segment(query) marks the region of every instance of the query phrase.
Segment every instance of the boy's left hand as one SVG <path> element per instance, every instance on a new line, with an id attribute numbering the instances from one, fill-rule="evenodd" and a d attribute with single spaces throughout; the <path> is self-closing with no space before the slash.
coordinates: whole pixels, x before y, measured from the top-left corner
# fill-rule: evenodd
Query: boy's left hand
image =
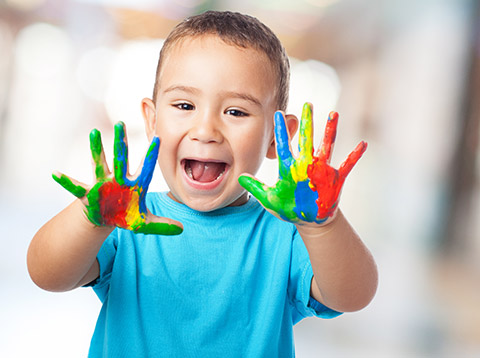
<path id="1" fill-rule="evenodd" d="M 367 148 L 367 144 L 362 140 L 343 163 L 338 170 L 329 165 L 336 134 L 338 116 L 337 112 L 331 112 L 329 116 L 322 145 L 317 154 L 313 156 L 313 132 L 312 107 L 311 103 L 306 103 L 303 108 L 300 126 L 299 143 L 299 156 L 295 159 L 291 152 L 289 135 L 286 126 L 284 116 L 281 112 L 275 112 L 275 128 L 276 150 L 279 161 L 279 178 L 275 186 L 269 187 L 250 175 L 241 175 L 238 182 L 248 191 L 254 195 L 267 210 L 279 218 L 293 223 L 312 222 L 319 224 L 326 223 L 329 218 L 333 218 L 337 209 L 341 190 L 346 177 Z"/>

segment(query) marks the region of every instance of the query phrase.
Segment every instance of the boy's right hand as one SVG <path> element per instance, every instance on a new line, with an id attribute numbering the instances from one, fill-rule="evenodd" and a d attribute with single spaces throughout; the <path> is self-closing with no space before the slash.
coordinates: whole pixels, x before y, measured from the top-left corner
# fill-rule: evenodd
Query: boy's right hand
<path id="1" fill-rule="evenodd" d="M 95 182 L 93 186 L 89 187 L 63 174 L 53 173 L 53 179 L 82 201 L 85 206 L 85 214 L 91 222 L 98 226 L 114 226 L 132 231 L 136 233 L 164 235 L 176 235 L 182 233 L 183 229 L 182 224 L 174 220 L 153 215 L 146 207 L 145 198 L 149 184 L 152 178 L 157 159 L 160 142 L 158 137 L 154 137 L 144 160 L 141 173 L 131 180 L 128 177 L 128 149 L 124 124 L 120 122 L 115 125 L 114 156 L 114 172 L 109 171 L 105 158 L 100 132 L 94 128 L 90 134 L 90 145 L 95 171 Z"/>

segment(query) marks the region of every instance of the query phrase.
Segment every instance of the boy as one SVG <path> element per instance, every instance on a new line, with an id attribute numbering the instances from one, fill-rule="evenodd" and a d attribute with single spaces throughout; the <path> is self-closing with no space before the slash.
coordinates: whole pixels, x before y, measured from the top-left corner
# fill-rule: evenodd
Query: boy
<path id="1" fill-rule="evenodd" d="M 305 105 L 300 132 L 301 152 L 297 161 L 290 155 L 289 138 L 298 130 L 295 116 L 274 111 L 286 109 L 289 76 L 288 59 L 277 37 L 255 18 L 230 12 L 209 12 L 185 20 L 172 31 L 161 50 L 153 98 L 141 101 L 147 136 L 152 142 L 141 173 L 137 178 L 128 176 L 126 144 L 123 125 L 116 125 L 114 173 L 108 172 L 98 132 L 91 132 L 91 146 L 97 184 L 87 187 L 57 173 L 53 177 L 79 198 L 42 227 L 33 239 L 28 252 L 28 267 L 33 280 L 42 288 L 54 291 L 64 291 L 87 285 L 92 286 L 103 303 L 90 348 L 89 357 L 214 357 L 218 356 L 261 357 L 294 357 L 293 325 L 303 318 L 312 315 L 329 318 L 342 312 L 359 310 L 370 302 L 377 287 L 377 271 L 371 255 L 336 206 L 343 180 L 365 149 L 363 142 L 337 172 L 328 165 L 335 134 L 337 116 L 333 113 L 327 125 L 324 143 L 318 156 L 312 158 L 311 137 L 311 106 Z M 264 157 L 273 158 L 279 156 L 280 179 L 275 187 L 268 188 L 253 178 Z M 145 195 L 158 154 L 158 162 L 170 192 Z M 243 188 L 248 188 L 266 208 L 268 212 Z M 162 234 L 180 234 L 171 238 Z"/>

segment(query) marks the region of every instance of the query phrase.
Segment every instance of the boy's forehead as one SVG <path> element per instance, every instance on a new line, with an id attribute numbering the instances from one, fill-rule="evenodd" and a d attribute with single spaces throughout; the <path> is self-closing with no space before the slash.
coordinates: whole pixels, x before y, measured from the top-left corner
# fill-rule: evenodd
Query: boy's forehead
<path id="1" fill-rule="evenodd" d="M 173 43 L 171 44 L 166 53 L 166 57 L 168 57 L 179 53 L 184 47 L 188 47 L 190 49 L 203 48 L 209 44 L 213 42 L 220 47 L 224 46 L 228 48 L 233 48 L 241 50 L 251 50 L 263 54 L 262 52 L 252 46 L 243 46 L 237 45 L 232 42 L 229 42 L 223 39 L 217 34 L 204 34 L 200 35 L 188 35 L 178 39 Z"/>
<path id="2" fill-rule="evenodd" d="M 231 43 L 225 41 L 219 36 L 215 34 L 204 34 L 195 36 L 190 35 L 177 39 L 174 43 L 170 44 L 163 57 L 159 74 L 159 82 L 164 73 L 167 68 L 172 65 L 174 66 L 188 55 L 184 50 L 195 52 L 195 51 L 204 49 L 208 45 L 213 43 L 220 49 L 224 46 L 229 49 L 235 49 L 248 54 L 249 61 L 250 60 L 256 59 L 257 64 L 262 68 L 264 74 L 270 73 L 273 81 L 272 86 L 275 89 L 278 75 L 274 65 L 266 53 L 252 46 L 248 47 L 244 47 Z M 254 52 L 254 56 L 250 55 Z"/>

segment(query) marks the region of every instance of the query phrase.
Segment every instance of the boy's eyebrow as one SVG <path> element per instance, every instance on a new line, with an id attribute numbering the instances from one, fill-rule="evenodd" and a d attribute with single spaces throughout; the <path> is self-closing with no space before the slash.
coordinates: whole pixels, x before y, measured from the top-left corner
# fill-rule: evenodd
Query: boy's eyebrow
<path id="1" fill-rule="evenodd" d="M 255 97 L 246 93 L 242 93 L 233 91 L 230 91 L 221 93 L 227 97 L 230 97 L 242 99 L 252 103 L 253 104 L 261 107 L 262 105 L 262 103 Z"/>
<path id="2" fill-rule="evenodd" d="M 164 90 L 163 93 L 166 93 L 178 90 L 179 91 L 181 91 L 195 94 L 200 92 L 200 90 L 194 87 L 185 86 L 179 85 L 172 85 Z"/>

